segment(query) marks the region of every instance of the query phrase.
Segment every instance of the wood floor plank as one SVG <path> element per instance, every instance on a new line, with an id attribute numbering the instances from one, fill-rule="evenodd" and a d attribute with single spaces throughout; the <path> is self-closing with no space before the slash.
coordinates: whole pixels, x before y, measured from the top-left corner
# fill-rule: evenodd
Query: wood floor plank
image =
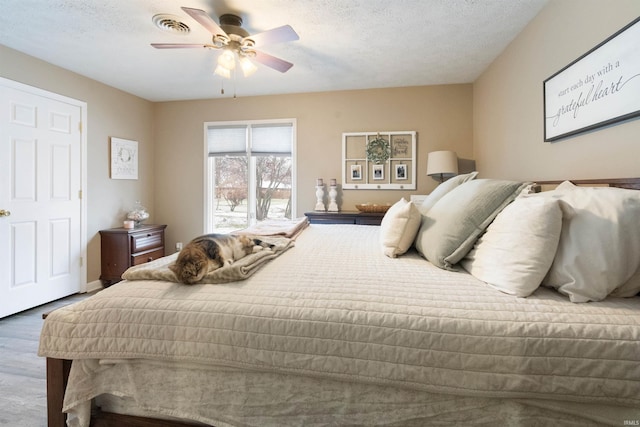
<path id="1" fill-rule="evenodd" d="M 0 426 L 25 427 L 46 427 L 46 360 L 37 356 L 40 332 L 43 324 L 42 315 L 62 306 L 85 299 L 93 294 L 77 294 L 33 309 L 0 319 Z"/>

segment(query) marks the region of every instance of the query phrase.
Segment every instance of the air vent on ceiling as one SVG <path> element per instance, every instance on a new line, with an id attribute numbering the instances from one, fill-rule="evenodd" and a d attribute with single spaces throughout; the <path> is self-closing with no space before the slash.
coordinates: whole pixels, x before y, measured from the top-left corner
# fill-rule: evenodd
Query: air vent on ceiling
<path id="1" fill-rule="evenodd" d="M 158 14 L 153 16 L 152 20 L 155 25 L 162 30 L 176 34 L 187 34 L 190 32 L 190 28 L 184 23 L 179 21 L 179 17 L 173 15 L 163 14 Z"/>

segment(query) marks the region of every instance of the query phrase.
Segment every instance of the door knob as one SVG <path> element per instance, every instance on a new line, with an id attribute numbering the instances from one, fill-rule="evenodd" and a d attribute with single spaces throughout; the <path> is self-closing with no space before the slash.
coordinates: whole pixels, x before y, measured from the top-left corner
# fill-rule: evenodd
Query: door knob
<path id="1" fill-rule="evenodd" d="M 0 216 L 10 216 L 11 214 L 11 212 L 7 210 L 1 209 L 0 210 Z"/>

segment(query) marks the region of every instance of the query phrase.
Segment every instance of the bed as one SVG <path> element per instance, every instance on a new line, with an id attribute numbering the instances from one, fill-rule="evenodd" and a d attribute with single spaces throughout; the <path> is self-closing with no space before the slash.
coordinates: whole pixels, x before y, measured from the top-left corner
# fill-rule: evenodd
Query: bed
<path id="1" fill-rule="evenodd" d="M 418 224 L 407 234 L 409 221 L 383 221 L 382 227 L 358 225 L 310 225 L 298 235 L 292 247 L 265 264 L 245 281 L 187 286 L 165 280 L 124 280 L 81 302 L 53 311 L 44 321 L 39 354 L 47 358 L 49 426 L 72 425 L 211 425 L 222 426 L 365 425 L 415 426 L 448 424 L 485 425 L 635 425 L 640 421 L 640 299 L 636 296 L 640 273 L 640 256 L 633 255 L 635 232 L 628 227 L 638 205 L 640 178 L 575 182 L 581 186 L 624 187 L 623 233 L 602 232 L 628 245 L 617 249 L 602 241 L 603 257 L 625 249 L 627 255 L 609 276 L 621 275 L 620 283 L 607 287 L 603 297 L 574 283 L 565 288 L 552 286 L 554 264 L 539 272 L 520 269 L 499 278 L 492 245 L 515 244 L 512 230 L 510 242 L 489 237 L 508 230 L 505 213 L 526 199 L 561 207 L 556 231 L 545 228 L 545 235 L 556 233 L 555 247 L 546 242 L 538 250 L 548 263 L 559 263 L 572 252 L 565 245 L 574 245 L 581 217 L 592 212 L 553 195 L 557 190 L 527 196 L 524 183 L 510 185 L 489 208 L 486 193 L 475 199 L 474 216 L 483 209 L 492 213 L 472 220 L 472 231 L 443 256 L 430 242 L 450 239 L 451 223 L 439 239 L 428 223 L 486 184 L 472 175 L 441 186 L 432 193 L 437 199 L 418 207 L 402 200 L 387 213 L 405 220 L 418 214 Z M 580 193 L 580 200 L 600 199 L 601 193 Z M 517 228 L 537 222 L 518 215 Z M 160 270 L 173 260 L 168 257 L 154 262 Z M 523 291 L 532 274 L 538 284 Z M 538 182 L 544 187 L 555 187 L 558 182 Z M 537 246 L 514 239 L 518 246 Z"/>

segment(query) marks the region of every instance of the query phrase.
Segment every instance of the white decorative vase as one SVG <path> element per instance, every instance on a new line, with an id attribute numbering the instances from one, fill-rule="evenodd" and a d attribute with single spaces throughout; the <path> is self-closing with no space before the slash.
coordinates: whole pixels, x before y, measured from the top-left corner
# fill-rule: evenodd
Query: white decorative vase
<path id="1" fill-rule="evenodd" d="M 323 201 L 324 197 L 324 185 L 317 185 L 316 188 L 316 192 L 315 192 L 317 200 L 315 208 L 315 211 L 326 211 L 326 209 Z"/>
<path id="2" fill-rule="evenodd" d="M 330 200 L 328 211 L 333 212 L 338 212 L 339 210 L 336 200 L 337 196 L 337 186 L 333 185 L 330 188 L 329 192 L 329 196 Z"/>

